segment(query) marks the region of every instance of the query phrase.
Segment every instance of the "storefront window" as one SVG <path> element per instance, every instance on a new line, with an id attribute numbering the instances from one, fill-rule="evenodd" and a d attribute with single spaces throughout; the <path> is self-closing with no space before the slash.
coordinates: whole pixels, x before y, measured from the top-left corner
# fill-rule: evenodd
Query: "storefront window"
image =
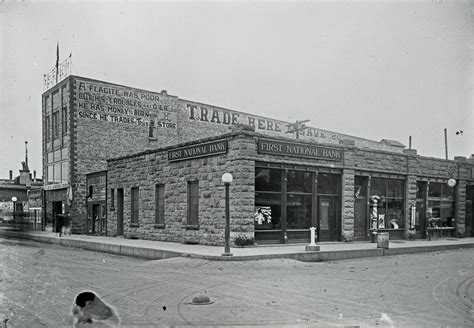
<path id="1" fill-rule="evenodd" d="M 334 195 L 338 195 L 339 185 L 339 175 L 332 174 L 326 173 L 319 173 L 318 175 L 317 190 L 318 194 Z"/>
<path id="2" fill-rule="evenodd" d="M 371 184 L 370 195 L 372 200 L 371 207 L 373 208 L 375 203 L 372 199 L 377 199 L 377 211 L 370 211 L 373 213 L 377 213 L 378 224 L 377 225 L 379 229 L 402 229 L 404 226 L 404 181 L 402 180 L 379 178 L 371 178 Z"/>
<path id="3" fill-rule="evenodd" d="M 428 198 L 429 197 L 441 197 L 441 193 L 442 185 L 441 183 L 430 183 L 429 188 Z"/>
<path id="4" fill-rule="evenodd" d="M 255 191 L 281 191 L 281 170 L 262 168 L 256 168 L 255 185 Z"/>
<path id="5" fill-rule="evenodd" d="M 428 205 L 427 207 L 428 225 L 436 227 L 455 227 L 455 211 L 454 188 L 450 187 L 445 183 L 434 182 L 430 182 L 428 186 Z"/>
<path id="6" fill-rule="evenodd" d="M 311 195 L 304 195 L 288 194 L 287 201 L 287 229 L 308 229 L 311 225 L 311 213 L 312 199 Z"/>
<path id="7" fill-rule="evenodd" d="M 288 171 L 287 178 L 287 191 L 291 192 L 312 193 L 312 183 L 311 172 L 297 171 Z"/>
<path id="8" fill-rule="evenodd" d="M 376 178 L 372 178 L 371 181 L 371 187 L 370 185 L 371 191 L 371 196 L 374 195 L 376 195 L 380 197 L 384 197 L 386 196 L 387 180 L 385 179 Z"/>
<path id="9" fill-rule="evenodd" d="M 281 193 L 273 193 L 255 192 L 255 230 L 277 230 L 281 229 Z"/>

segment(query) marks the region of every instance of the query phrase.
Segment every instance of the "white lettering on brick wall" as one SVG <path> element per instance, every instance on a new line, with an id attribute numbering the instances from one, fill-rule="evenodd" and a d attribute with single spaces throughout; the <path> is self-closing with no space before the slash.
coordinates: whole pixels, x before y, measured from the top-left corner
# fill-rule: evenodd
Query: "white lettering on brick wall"
<path id="1" fill-rule="evenodd" d="M 137 126 L 147 128 L 151 125 L 167 128 L 176 129 L 176 110 L 166 95 L 159 94 L 141 90 L 109 84 L 97 81 L 83 80 L 78 80 L 76 91 L 77 97 L 78 115 L 79 119 L 92 120 Z M 165 124 L 161 124 L 152 120 L 160 113 L 166 113 L 166 120 Z"/>

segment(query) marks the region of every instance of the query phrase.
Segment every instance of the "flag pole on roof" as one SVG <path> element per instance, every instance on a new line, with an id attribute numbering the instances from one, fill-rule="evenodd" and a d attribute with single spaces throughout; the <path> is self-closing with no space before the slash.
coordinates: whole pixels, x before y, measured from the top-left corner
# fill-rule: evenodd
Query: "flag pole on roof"
<path id="1" fill-rule="evenodd" d="M 56 66 L 55 64 L 56 72 L 56 83 L 58 83 L 59 66 L 59 42 L 57 42 L 57 46 L 56 59 Z"/>

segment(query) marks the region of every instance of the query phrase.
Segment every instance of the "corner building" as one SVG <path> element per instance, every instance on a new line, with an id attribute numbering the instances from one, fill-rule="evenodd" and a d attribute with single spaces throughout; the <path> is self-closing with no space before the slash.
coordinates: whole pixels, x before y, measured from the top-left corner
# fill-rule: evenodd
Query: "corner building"
<path id="1" fill-rule="evenodd" d="M 379 142 L 314 128 L 301 131 L 299 138 L 288 132 L 289 123 L 178 98 L 163 91 L 158 93 L 75 76 L 70 76 L 43 94 L 43 155 L 45 186 L 46 221 L 54 224 L 56 213 L 71 213 L 73 232 L 158 240 L 219 245 L 223 244 L 224 228 L 224 187 L 221 181 L 222 173 L 229 172 L 235 177 L 230 188 L 231 239 L 244 236 L 255 239 L 257 243 L 309 242 L 309 227 L 316 226 L 319 241 L 346 241 L 369 240 L 372 230 L 390 232 L 390 239 L 402 239 L 414 234 L 416 238 L 426 238 L 428 232 L 435 232 L 441 236 L 473 236 L 472 212 L 474 180 L 474 158 L 449 160 L 422 157 L 398 142 L 384 139 Z M 453 188 L 447 184 L 451 178 L 457 183 Z"/>

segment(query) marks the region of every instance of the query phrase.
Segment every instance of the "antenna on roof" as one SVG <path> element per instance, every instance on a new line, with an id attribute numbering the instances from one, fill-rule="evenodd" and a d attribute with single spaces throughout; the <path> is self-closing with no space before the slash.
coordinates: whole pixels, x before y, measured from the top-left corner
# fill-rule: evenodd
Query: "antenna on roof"
<path id="1" fill-rule="evenodd" d="M 305 119 L 307 120 L 298 121 L 291 123 L 287 125 L 288 129 L 286 132 L 287 133 L 296 133 L 296 139 L 299 139 L 299 132 L 304 130 L 308 128 L 304 123 L 306 123 L 310 121 L 309 119 Z"/>

